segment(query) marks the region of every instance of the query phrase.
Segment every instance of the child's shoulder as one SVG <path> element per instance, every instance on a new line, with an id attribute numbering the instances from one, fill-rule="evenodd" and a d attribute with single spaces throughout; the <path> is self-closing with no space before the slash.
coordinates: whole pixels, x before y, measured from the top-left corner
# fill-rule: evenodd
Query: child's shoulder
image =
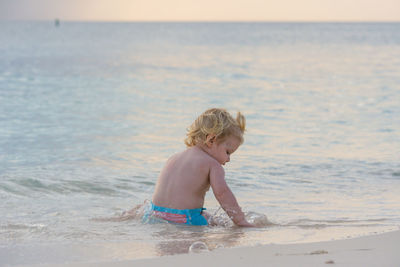
<path id="1" fill-rule="evenodd" d="M 183 152 L 184 157 L 188 157 L 192 160 L 196 161 L 197 163 L 205 165 L 209 167 L 216 167 L 220 166 L 220 165 L 217 160 L 210 155 L 206 152 L 200 148 L 196 147 L 191 147 L 189 148 L 188 148 L 184 151 Z"/>

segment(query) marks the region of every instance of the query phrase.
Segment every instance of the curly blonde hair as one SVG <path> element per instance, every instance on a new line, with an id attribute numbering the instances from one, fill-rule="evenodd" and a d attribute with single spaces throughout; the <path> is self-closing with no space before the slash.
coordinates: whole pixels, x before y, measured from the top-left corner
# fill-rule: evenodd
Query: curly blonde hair
<path id="1" fill-rule="evenodd" d="M 184 141 L 187 147 L 191 147 L 201 142 L 204 144 L 206 141 L 208 135 L 215 134 L 217 143 L 224 141 L 227 137 L 232 136 L 237 137 L 242 145 L 243 141 L 243 136 L 245 129 L 245 123 L 246 125 L 245 117 L 239 112 L 238 112 L 235 120 L 225 109 L 217 108 L 212 108 L 207 110 L 198 117 L 187 130 L 187 136 Z"/>

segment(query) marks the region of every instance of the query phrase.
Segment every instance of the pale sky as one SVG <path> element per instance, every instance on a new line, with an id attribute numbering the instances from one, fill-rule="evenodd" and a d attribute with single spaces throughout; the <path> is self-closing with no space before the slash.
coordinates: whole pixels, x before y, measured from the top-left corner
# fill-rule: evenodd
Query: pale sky
<path id="1" fill-rule="evenodd" d="M 89 20 L 102 21 L 400 21 L 400 0 L 0 0 L 0 20 L 52 20 L 56 18 L 63 20 L 78 20 L 85 21 Z"/>

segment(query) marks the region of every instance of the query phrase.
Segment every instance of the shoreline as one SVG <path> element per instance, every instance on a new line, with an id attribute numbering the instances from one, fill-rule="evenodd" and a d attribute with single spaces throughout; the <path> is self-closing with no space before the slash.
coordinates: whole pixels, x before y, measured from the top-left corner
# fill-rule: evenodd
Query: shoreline
<path id="1" fill-rule="evenodd" d="M 111 266 L 121 267 L 134 266 L 206 266 L 268 266 L 341 266 L 400 266 L 400 254 L 398 248 L 400 241 L 400 230 L 354 238 L 310 243 L 288 244 L 274 244 L 249 247 L 228 248 L 218 249 L 208 252 L 187 254 L 183 254 L 153 258 L 118 261 L 100 262 L 83 262 L 59 264 L 50 266 L 66 267 L 96 266 L 100 267 Z M 39 265 L 42 266 L 49 266 L 51 265 Z"/>

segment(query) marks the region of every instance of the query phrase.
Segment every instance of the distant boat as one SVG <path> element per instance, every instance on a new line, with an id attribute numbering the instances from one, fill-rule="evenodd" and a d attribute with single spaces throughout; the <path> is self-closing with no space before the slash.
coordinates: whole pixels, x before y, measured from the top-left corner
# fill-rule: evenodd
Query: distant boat
<path id="1" fill-rule="evenodd" d="M 56 27 L 59 27 L 60 25 L 60 20 L 59 19 L 55 19 L 55 23 L 54 21 Z"/>

